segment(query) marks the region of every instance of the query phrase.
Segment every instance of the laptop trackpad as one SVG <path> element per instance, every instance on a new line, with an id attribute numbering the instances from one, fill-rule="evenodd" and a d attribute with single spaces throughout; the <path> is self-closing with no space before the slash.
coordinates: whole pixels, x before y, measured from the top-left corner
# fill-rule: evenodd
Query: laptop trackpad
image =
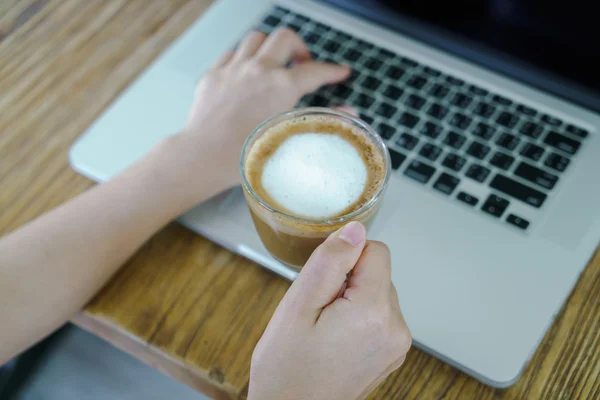
<path id="1" fill-rule="evenodd" d="M 541 236 L 569 250 L 574 251 L 576 250 L 581 240 L 595 221 L 598 215 L 600 200 L 600 185 L 590 185 L 590 175 L 583 173 L 573 174 L 567 186 L 563 190 L 552 210 L 547 213 L 547 219 L 541 229 Z M 581 169 L 586 168 L 582 164 Z"/>

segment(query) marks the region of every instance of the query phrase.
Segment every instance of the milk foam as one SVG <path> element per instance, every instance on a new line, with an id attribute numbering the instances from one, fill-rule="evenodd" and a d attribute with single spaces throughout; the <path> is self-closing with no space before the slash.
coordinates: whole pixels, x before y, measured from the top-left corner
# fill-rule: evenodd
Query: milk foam
<path id="1" fill-rule="evenodd" d="M 292 213 L 312 218 L 325 218 L 337 215 L 360 199 L 368 179 L 368 172 L 364 161 L 355 147 L 337 135 L 307 132 L 291 136 L 284 141 L 265 164 L 261 179 L 262 185 L 271 198 Z"/>

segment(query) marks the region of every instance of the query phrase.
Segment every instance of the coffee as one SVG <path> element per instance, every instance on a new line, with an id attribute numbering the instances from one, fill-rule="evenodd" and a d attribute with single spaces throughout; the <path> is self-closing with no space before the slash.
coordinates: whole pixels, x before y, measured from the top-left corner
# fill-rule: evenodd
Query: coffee
<path id="1" fill-rule="evenodd" d="M 389 164 L 385 147 L 379 138 L 346 114 L 331 111 L 316 113 L 298 110 L 291 116 L 264 126 L 257 137 L 251 137 L 245 147 L 242 164 L 245 181 L 245 193 L 256 228 L 266 248 L 279 260 L 295 268 L 302 267 L 316 247 L 323 242 L 328 235 L 351 220 L 358 220 L 369 226 L 379 206 L 380 195 L 386 182 Z"/>

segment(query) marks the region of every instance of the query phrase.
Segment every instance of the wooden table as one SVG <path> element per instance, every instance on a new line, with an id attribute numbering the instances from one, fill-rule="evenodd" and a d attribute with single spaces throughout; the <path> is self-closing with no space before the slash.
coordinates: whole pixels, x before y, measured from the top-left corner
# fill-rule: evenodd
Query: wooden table
<path id="1" fill-rule="evenodd" d="M 73 172 L 67 162 L 68 147 L 102 111 L 153 59 L 206 9 L 212 0 L 0 0 L 0 234 L 6 233 L 92 186 L 91 182 Z M 250 359 L 252 350 L 289 283 L 173 223 L 159 233 L 143 247 L 82 312 L 73 319 L 75 323 L 172 376 L 215 398 L 244 398 L 247 391 Z M 373 399 L 517 399 L 525 398 L 600 399 L 600 253 L 589 265 L 564 310 L 559 315 L 520 381 L 509 390 L 494 390 L 479 383 L 453 368 L 416 349 L 411 350 L 405 365 L 378 388 L 372 395 Z"/>

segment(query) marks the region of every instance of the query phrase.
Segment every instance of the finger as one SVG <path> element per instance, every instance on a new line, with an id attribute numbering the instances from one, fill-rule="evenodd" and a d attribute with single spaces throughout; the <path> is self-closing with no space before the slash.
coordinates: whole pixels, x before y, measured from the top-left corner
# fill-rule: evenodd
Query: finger
<path id="1" fill-rule="evenodd" d="M 344 297 L 352 301 L 388 301 L 391 281 L 391 260 L 389 248 L 384 244 L 380 242 L 370 241 L 366 245 L 364 250 L 354 269 L 348 282 L 346 291 Z"/>
<path id="2" fill-rule="evenodd" d="M 295 304 L 301 314 L 306 316 L 314 323 L 320 314 L 322 309 L 335 300 L 339 294 L 348 274 L 353 268 L 360 257 L 366 242 L 366 229 L 360 222 L 351 222 L 341 229 L 335 232 L 320 246 L 312 254 L 286 295 L 289 304 Z"/>
<path id="3" fill-rule="evenodd" d="M 259 31 L 252 31 L 245 36 L 240 43 L 236 51 L 235 50 L 234 60 L 238 61 L 250 58 L 250 57 L 254 56 L 264 43 L 268 36 L 264 33 Z"/>
<path id="4" fill-rule="evenodd" d="M 293 31 L 287 28 L 281 28 L 272 33 L 265 41 L 263 45 L 257 53 L 257 57 L 279 66 L 285 66 L 292 61 L 303 61 L 311 59 L 311 55 L 307 47 L 300 37 Z"/>
<path id="5" fill-rule="evenodd" d="M 220 56 L 218 60 L 214 64 L 213 68 L 219 68 L 224 66 L 230 62 L 233 57 L 234 53 L 235 54 L 233 50 L 229 50 Z"/>
<path id="6" fill-rule="evenodd" d="M 295 84 L 298 88 L 301 94 L 306 94 L 315 91 L 323 85 L 337 83 L 347 79 L 351 71 L 349 67 L 337 64 L 310 61 L 300 64 L 294 65 L 289 71 Z"/>

